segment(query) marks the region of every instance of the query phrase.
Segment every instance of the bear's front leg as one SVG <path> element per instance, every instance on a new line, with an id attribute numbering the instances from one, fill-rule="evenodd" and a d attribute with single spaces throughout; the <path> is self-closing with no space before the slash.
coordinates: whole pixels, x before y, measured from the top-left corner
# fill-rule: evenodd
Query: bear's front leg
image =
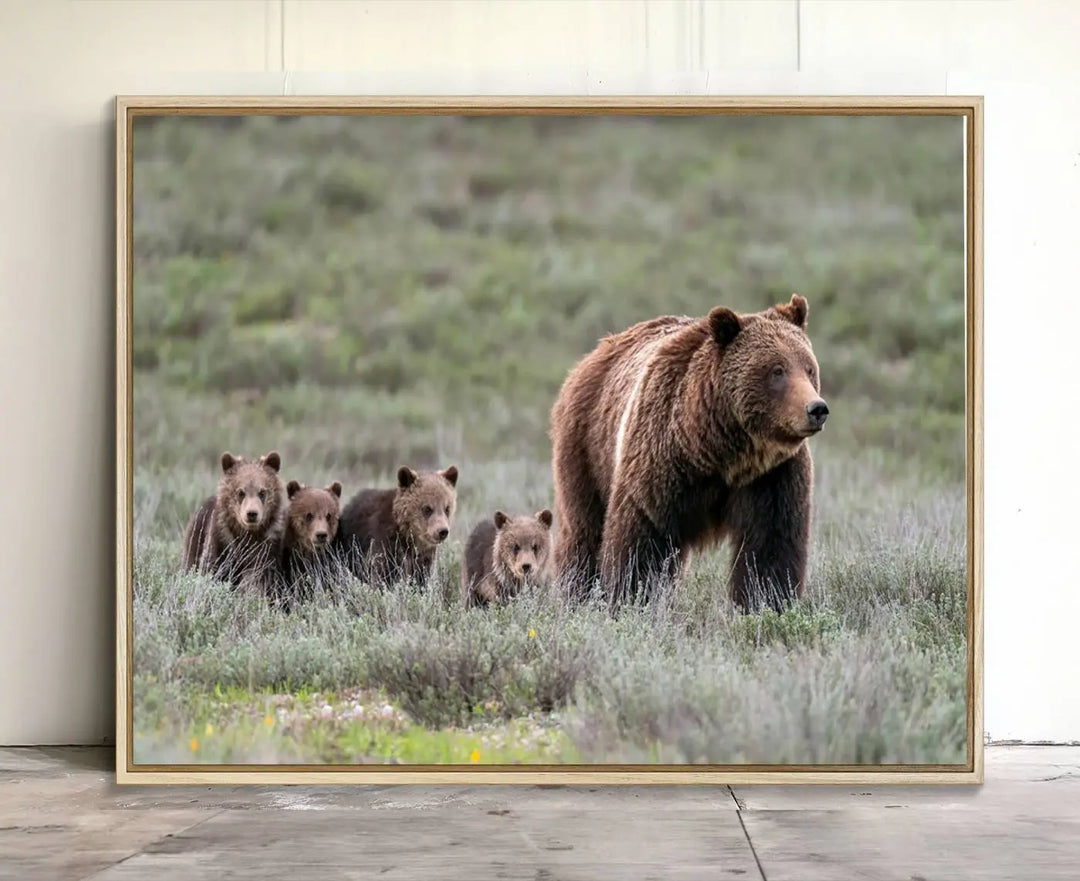
<path id="1" fill-rule="evenodd" d="M 486 606 L 494 604 L 499 601 L 499 595 L 496 583 L 494 577 L 489 573 L 482 578 L 477 584 L 474 590 L 474 604 L 482 606 Z"/>
<path id="2" fill-rule="evenodd" d="M 681 553 L 668 536 L 662 534 L 646 514 L 627 494 L 616 492 L 613 496 L 605 523 L 601 551 L 601 577 L 605 592 L 613 609 L 625 602 L 648 602 L 659 582 L 672 579 L 681 567 Z"/>
<path id="3" fill-rule="evenodd" d="M 811 453 L 804 443 L 797 454 L 749 485 L 733 491 L 729 499 L 724 520 L 734 550 L 731 575 L 732 600 L 741 610 L 755 612 L 766 606 L 780 613 L 803 594 L 809 550 L 813 473 Z"/>
<path id="4" fill-rule="evenodd" d="M 393 579 L 395 581 L 401 581 L 411 588 L 422 588 L 427 585 L 434 569 L 435 557 L 435 550 L 428 550 L 410 549 L 403 555 L 403 559 L 395 567 L 397 573 Z"/>

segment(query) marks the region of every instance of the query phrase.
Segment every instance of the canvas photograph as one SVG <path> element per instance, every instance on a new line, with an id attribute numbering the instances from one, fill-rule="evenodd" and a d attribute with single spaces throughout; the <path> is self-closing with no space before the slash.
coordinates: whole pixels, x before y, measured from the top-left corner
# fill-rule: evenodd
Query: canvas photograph
<path id="1" fill-rule="evenodd" d="M 119 597 L 127 769 L 382 769 L 971 769 L 974 745 L 970 119 L 954 112 L 733 112 L 720 106 L 677 113 L 522 109 L 199 109 L 129 109 L 123 166 L 120 400 L 127 432 Z"/>

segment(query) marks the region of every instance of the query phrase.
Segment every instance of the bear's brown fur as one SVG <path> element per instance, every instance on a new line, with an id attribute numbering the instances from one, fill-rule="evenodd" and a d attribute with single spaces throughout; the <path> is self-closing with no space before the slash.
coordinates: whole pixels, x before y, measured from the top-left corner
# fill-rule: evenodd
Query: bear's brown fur
<path id="1" fill-rule="evenodd" d="M 808 305 L 804 297 L 794 294 L 789 302 L 747 315 L 719 306 L 702 318 L 667 316 L 646 321 L 604 338 L 568 375 L 552 411 L 553 466 L 559 530 L 556 546 L 556 573 L 577 593 L 588 589 L 597 575 L 613 606 L 628 598 L 647 599 L 659 579 L 669 579 L 685 569 L 689 552 L 727 539 L 734 548 L 731 582 L 732 598 L 741 609 L 758 608 L 763 602 L 779 610 L 803 591 L 809 544 L 813 466 L 806 439 L 821 430 L 829 410 L 820 396 L 818 365 L 805 331 Z"/>
<path id="2" fill-rule="evenodd" d="M 461 571 L 462 597 L 467 606 L 482 606 L 512 598 L 527 586 L 545 584 L 550 574 L 552 511 L 545 509 L 530 516 L 509 516 L 499 509 L 492 518 L 477 523 L 467 541 Z"/>
<path id="3" fill-rule="evenodd" d="M 280 475 L 280 455 L 274 450 L 264 456 L 250 460 L 224 452 L 221 458 L 222 473 L 216 495 L 206 499 L 190 520 L 183 539 L 183 564 L 185 569 L 194 569 L 237 586 L 245 586 L 257 591 L 266 589 L 277 568 L 284 531 L 287 504 Z"/>
<path id="4" fill-rule="evenodd" d="M 334 581 L 339 573 L 332 545 L 337 533 L 341 509 L 340 502 L 343 487 L 336 481 L 324 488 L 305 486 L 292 479 L 287 485 L 286 490 L 289 501 L 286 525 L 281 554 L 281 576 L 275 586 L 276 600 L 281 607 L 288 610 L 293 601 L 305 598 L 312 586 L 324 586 Z"/>
<path id="5" fill-rule="evenodd" d="M 336 545 L 343 560 L 358 578 L 385 585 L 404 580 L 416 584 L 425 584 L 433 568 L 437 548 L 448 536 L 456 504 L 457 467 L 452 465 L 441 471 L 419 472 L 407 467 L 399 468 L 397 487 L 386 489 L 364 489 L 353 496 L 342 511 Z"/>

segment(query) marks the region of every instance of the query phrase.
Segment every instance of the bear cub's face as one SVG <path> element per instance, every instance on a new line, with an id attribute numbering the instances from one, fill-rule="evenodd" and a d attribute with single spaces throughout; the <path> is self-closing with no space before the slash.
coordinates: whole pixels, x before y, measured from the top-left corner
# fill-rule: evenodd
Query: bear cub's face
<path id="1" fill-rule="evenodd" d="M 336 536 L 340 514 L 341 484 L 336 481 L 325 488 L 307 487 L 294 480 L 286 486 L 289 500 L 288 529 L 289 544 L 309 553 L 316 553 L 327 548 Z"/>
<path id="2" fill-rule="evenodd" d="M 276 451 L 256 459 L 250 460 L 225 452 L 221 459 L 223 472 L 218 491 L 219 506 L 227 512 L 233 528 L 236 532 L 257 534 L 273 521 L 282 503 L 282 483 L 279 475 L 280 457 Z"/>
<path id="3" fill-rule="evenodd" d="M 407 467 L 400 468 L 398 474 L 398 489 L 394 504 L 395 519 L 416 546 L 425 549 L 434 548 L 448 538 L 452 518 L 456 508 L 456 485 L 458 477 L 458 468 L 452 465 L 442 471 L 417 472 Z"/>
<path id="4" fill-rule="evenodd" d="M 805 331 L 808 305 L 804 297 L 794 294 L 789 304 L 781 304 L 757 313 L 739 314 L 725 307 L 716 307 L 708 316 L 714 338 L 722 350 L 725 381 L 731 389 L 736 418 L 750 434 L 772 443 L 793 447 L 822 430 L 830 410 L 821 396 L 818 364 Z"/>
<path id="5" fill-rule="evenodd" d="M 520 583 L 535 581 L 542 578 L 546 572 L 551 548 L 551 527 L 553 520 L 552 511 L 545 509 L 532 516 L 509 516 L 500 510 L 494 513 L 496 532 L 493 554 L 496 566 Z"/>

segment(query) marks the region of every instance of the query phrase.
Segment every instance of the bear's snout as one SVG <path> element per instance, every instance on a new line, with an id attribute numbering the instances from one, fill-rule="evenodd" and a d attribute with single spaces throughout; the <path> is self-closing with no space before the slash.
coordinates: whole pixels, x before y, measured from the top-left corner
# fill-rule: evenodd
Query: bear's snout
<path id="1" fill-rule="evenodd" d="M 449 534 L 449 528 L 444 527 L 437 530 L 436 535 L 437 540 L 441 542 L 447 538 Z"/>
<path id="2" fill-rule="evenodd" d="M 521 570 L 524 575 L 528 575 L 532 570 L 532 564 L 528 562 L 521 563 Z"/>
<path id="3" fill-rule="evenodd" d="M 314 536 L 316 544 L 322 545 L 327 543 L 328 539 L 328 532 L 324 531 L 317 531 Z"/>
<path id="4" fill-rule="evenodd" d="M 245 515 L 246 522 L 249 524 L 256 524 L 259 519 L 259 512 L 256 510 L 248 510 Z"/>
<path id="5" fill-rule="evenodd" d="M 806 410 L 810 426 L 815 429 L 821 429 L 825 423 L 829 412 L 829 408 L 824 400 L 819 399 L 810 403 L 806 406 Z"/>

